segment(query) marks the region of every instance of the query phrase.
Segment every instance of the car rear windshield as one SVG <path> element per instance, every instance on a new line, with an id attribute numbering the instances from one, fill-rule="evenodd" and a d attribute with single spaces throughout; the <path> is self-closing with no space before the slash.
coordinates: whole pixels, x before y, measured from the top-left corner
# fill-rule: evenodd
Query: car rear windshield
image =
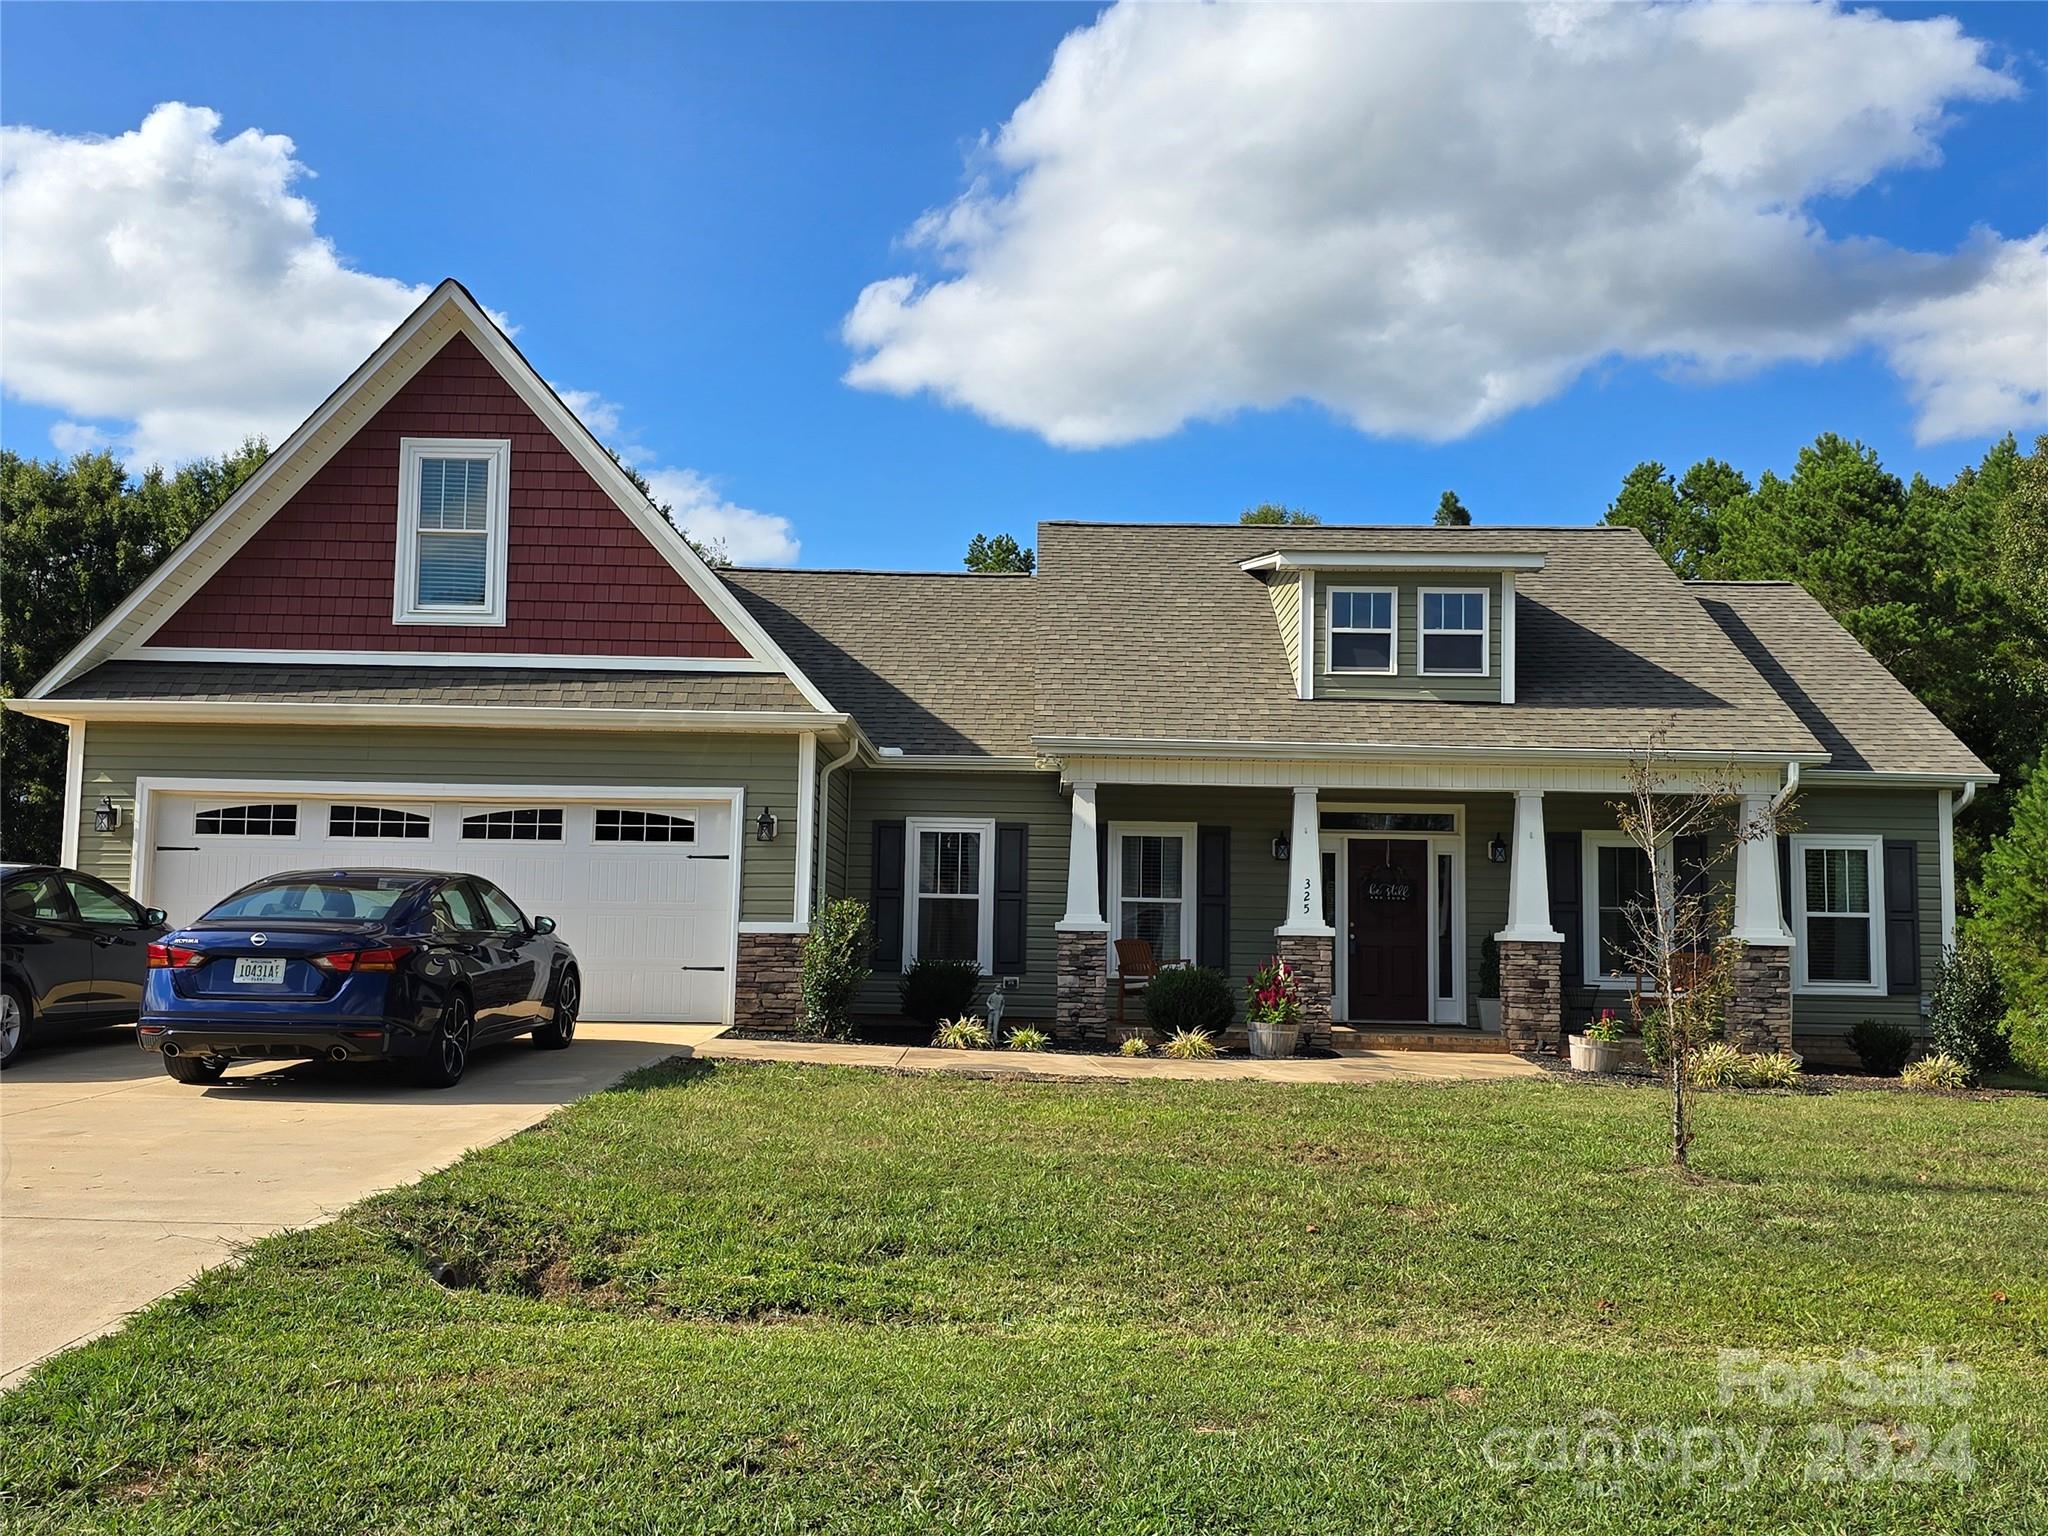
<path id="1" fill-rule="evenodd" d="M 417 882 L 401 879 L 353 878 L 308 878 L 262 886 L 237 894 L 208 911 L 201 921 L 232 919 L 281 919 L 344 921 L 381 920 Z"/>

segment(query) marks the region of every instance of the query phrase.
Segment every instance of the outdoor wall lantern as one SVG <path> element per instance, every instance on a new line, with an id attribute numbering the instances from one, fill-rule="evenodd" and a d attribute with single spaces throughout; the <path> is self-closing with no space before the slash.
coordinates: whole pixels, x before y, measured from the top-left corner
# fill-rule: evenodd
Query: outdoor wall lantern
<path id="1" fill-rule="evenodd" d="M 1491 862 L 1498 864 L 1507 862 L 1508 856 L 1508 847 L 1502 835 L 1496 834 L 1488 844 L 1488 857 Z"/>
<path id="2" fill-rule="evenodd" d="M 120 810 L 110 796 L 103 796 L 94 812 L 94 824 L 97 832 L 104 833 L 116 830 L 120 825 Z"/>
<path id="3" fill-rule="evenodd" d="M 778 820 L 772 812 L 764 807 L 756 823 L 757 840 L 764 843 L 773 841 L 777 834 Z"/>
<path id="4" fill-rule="evenodd" d="M 1290 852 L 1289 840 L 1285 835 L 1273 839 L 1271 845 L 1272 857 L 1279 862 L 1288 860 Z"/>

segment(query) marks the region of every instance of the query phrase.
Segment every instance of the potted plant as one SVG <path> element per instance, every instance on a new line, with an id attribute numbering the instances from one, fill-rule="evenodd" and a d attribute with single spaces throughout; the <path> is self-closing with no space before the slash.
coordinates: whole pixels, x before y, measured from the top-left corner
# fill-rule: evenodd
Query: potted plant
<path id="1" fill-rule="evenodd" d="M 1598 1074 L 1613 1074 L 1619 1067 L 1621 1029 L 1619 1020 L 1611 1009 L 1603 1009 L 1586 1027 L 1583 1033 L 1570 1037 L 1570 1067 L 1576 1071 Z"/>
<path id="2" fill-rule="evenodd" d="M 1253 974 L 1248 983 L 1246 1015 L 1251 1055 L 1260 1058 L 1278 1058 L 1293 1055 L 1299 1044 L 1302 1004 L 1295 972 L 1277 955 Z"/>
<path id="3" fill-rule="evenodd" d="M 1498 946 L 1494 935 L 1488 934 L 1482 940 L 1480 949 L 1477 1008 L 1481 1029 L 1488 1032 L 1499 1033 L 1502 1026 L 1502 1006 L 1500 998 L 1500 970 Z"/>

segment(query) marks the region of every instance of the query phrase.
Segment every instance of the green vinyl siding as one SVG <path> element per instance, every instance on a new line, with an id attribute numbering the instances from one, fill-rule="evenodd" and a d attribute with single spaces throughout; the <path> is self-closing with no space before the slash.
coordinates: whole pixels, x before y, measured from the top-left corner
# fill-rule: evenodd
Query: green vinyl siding
<path id="1" fill-rule="evenodd" d="M 1028 828 L 1025 970 L 1007 1001 L 1010 1019 L 1051 1019 L 1055 1008 L 1056 925 L 1064 910 L 1071 806 L 1055 774 L 883 768 L 841 771 L 850 781 L 850 834 L 844 838 L 844 894 L 865 901 L 869 897 L 873 863 L 873 824 L 925 817 L 961 817 L 1025 824 Z M 898 976 L 879 964 L 856 1005 L 862 1013 L 891 1014 L 899 1011 Z M 906 930 L 912 916 L 906 900 Z"/>
<path id="2" fill-rule="evenodd" d="M 1888 788 L 1857 789 L 1830 785 L 1801 792 L 1789 813 L 1790 831 L 1795 836 L 1825 836 L 1832 833 L 1878 836 L 1890 841 L 1910 840 L 1916 845 L 1920 948 L 1920 986 L 1918 995 L 1839 996 L 1794 993 L 1795 1031 L 1839 1035 L 1866 1017 L 1917 1028 L 1922 1026 L 1921 999 L 1930 994 L 1941 958 L 1941 904 L 1937 791 Z M 1883 892 L 1880 869 L 1875 892 L 1881 915 Z M 1883 948 L 1883 925 L 1879 922 L 1874 941 Z"/>
<path id="3" fill-rule="evenodd" d="M 795 736 L 555 731 L 183 725 L 160 723 L 93 723 L 86 730 L 79 843 L 79 866 L 125 888 L 130 878 L 135 781 L 138 777 L 163 778 L 353 780 L 403 783 L 430 792 L 459 791 L 464 784 L 534 784 L 743 789 L 748 821 L 765 806 L 783 817 L 781 836 L 762 844 L 743 828 L 740 879 L 742 921 L 790 921 L 796 854 L 797 744 Z M 124 811 L 119 830 L 95 832 L 91 808 L 107 795 Z"/>
<path id="4" fill-rule="evenodd" d="M 1502 662 L 1501 581 L 1497 574 L 1448 572 L 1375 575 L 1369 572 L 1318 572 L 1315 576 L 1313 637 L 1316 697 L 1352 699 L 1430 699 L 1460 702 L 1498 702 L 1501 695 Z M 1422 592 L 1426 589 L 1484 592 L 1487 597 L 1488 675 L 1482 677 L 1421 675 L 1417 649 Z M 1396 672 L 1385 676 L 1328 671 L 1329 593 L 1335 589 L 1393 590 L 1396 594 L 1395 629 Z"/>
<path id="5" fill-rule="evenodd" d="M 820 901 L 835 900 L 853 893 L 847 887 L 848 846 L 851 833 L 851 807 L 855 770 L 849 766 L 838 769 L 826 783 L 826 792 L 821 796 L 823 821 L 820 854 L 821 870 Z"/>
<path id="6" fill-rule="evenodd" d="M 1269 594 L 1284 650 L 1288 658 L 1289 666 L 1298 686 L 1301 673 L 1301 622 L 1302 582 L 1298 574 L 1291 572 L 1273 572 L 1268 579 Z"/>

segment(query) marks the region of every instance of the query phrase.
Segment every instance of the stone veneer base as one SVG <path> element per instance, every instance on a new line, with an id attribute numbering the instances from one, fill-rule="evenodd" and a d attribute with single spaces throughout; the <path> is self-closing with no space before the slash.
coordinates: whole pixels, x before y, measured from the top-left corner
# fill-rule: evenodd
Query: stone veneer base
<path id="1" fill-rule="evenodd" d="M 744 934 L 739 934 L 734 1018 L 737 1023 L 755 1029 L 793 1032 L 799 1023 L 801 1008 L 800 972 L 803 934 Z"/>
<path id="2" fill-rule="evenodd" d="M 1561 942 L 1501 940 L 1498 944 L 1503 1037 L 1509 1051 L 1521 1055 L 1539 1054 L 1547 1045 L 1555 1048 L 1562 1025 Z"/>
<path id="3" fill-rule="evenodd" d="M 1735 979 L 1725 1009 L 1725 1034 L 1728 1043 L 1744 1051 L 1764 1053 L 1792 1050 L 1791 953 L 1788 946 L 1745 945 L 1736 963 Z"/>
<path id="4" fill-rule="evenodd" d="M 1108 940 L 1105 931 L 1074 930 L 1057 932 L 1056 1004 L 1055 1036 L 1063 1042 L 1102 1044 L 1108 1043 L 1109 1019 L 1107 962 Z"/>
<path id="5" fill-rule="evenodd" d="M 1274 953 L 1294 971 L 1302 1002 L 1301 1046 L 1313 1050 L 1329 1049 L 1331 1045 L 1332 995 L 1334 951 L 1334 937 L 1326 935 L 1276 934 Z"/>

